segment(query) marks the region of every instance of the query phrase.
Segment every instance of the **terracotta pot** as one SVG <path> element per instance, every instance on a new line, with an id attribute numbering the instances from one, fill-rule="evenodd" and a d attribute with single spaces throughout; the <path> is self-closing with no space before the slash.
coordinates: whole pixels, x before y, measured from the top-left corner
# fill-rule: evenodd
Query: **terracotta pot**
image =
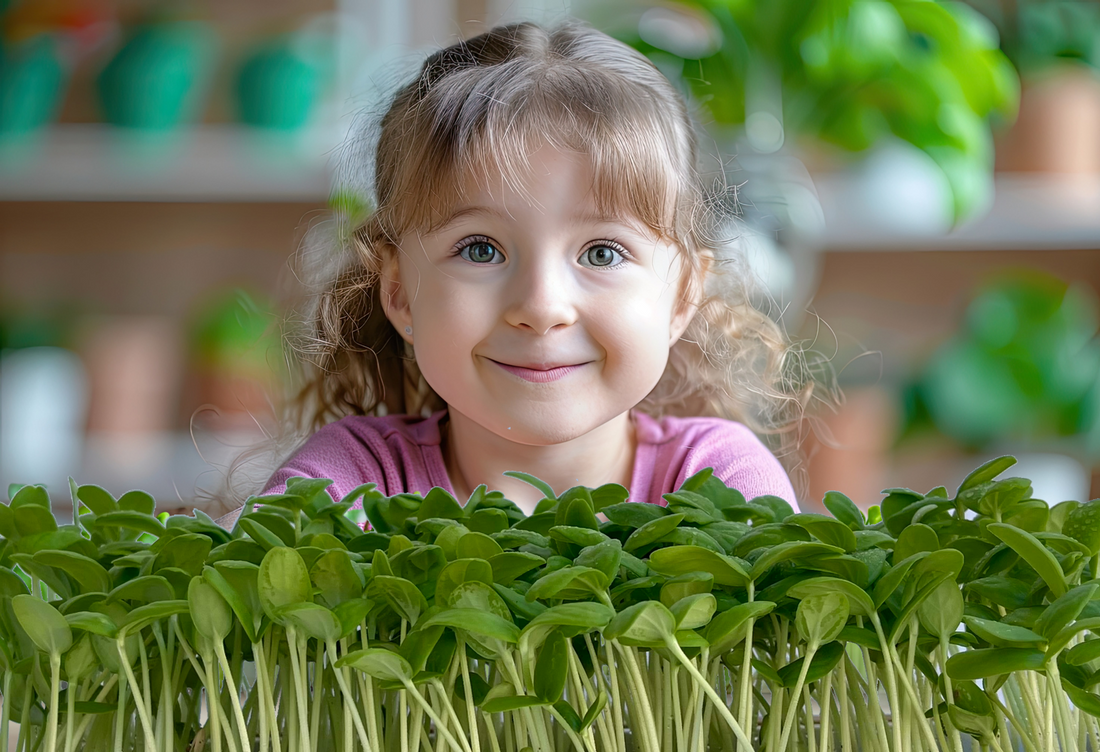
<path id="1" fill-rule="evenodd" d="M 1086 175 L 1100 174 L 1100 72 L 1082 65 L 1067 64 L 1027 78 L 1023 81 L 1019 115 L 1015 124 L 1000 138 L 997 147 L 996 169 L 1002 172 L 1035 172 Z"/>

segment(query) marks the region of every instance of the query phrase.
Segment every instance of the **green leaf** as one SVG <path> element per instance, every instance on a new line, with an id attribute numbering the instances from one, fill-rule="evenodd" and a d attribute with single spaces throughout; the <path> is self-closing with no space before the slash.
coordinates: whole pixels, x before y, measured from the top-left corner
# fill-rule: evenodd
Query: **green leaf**
<path id="1" fill-rule="evenodd" d="M 713 590 L 714 582 L 713 575 L 706 572 L 696 572 L 678 576 L 668 579 L 660 588 L 660 600 L 667 607 L 671 608 L 674 603 L 689 596 L 704 593 L 709 593 Z"/>
<path id="2" fill-rule="evenodd" d="M 1046 583 L 1057 599 L 1066 594 L 1066 585 L 1063 572 L 1054 555 L 1032 534 L 1010 525 L 1002 523 L 990 523 L 986 529 L 1007 545 L 1031 566 Z"/>
<path id="3" fill-rule="evenodd" d="M 844 655 L 844 643 L 840 641 L 833 641 L 824 645 L 813 654 L 805 680 L 807 685 L 825 677 L 837 666 Z M 805 655 L 780 668 L 777 672 L 783 687 L 793 688 L 797 683 L 805 657 Z"/>
<path id="4" fill-rule="evenodd" d="M 470 608 L 453 608 L 436 613 L 424 621 L 420 628 L 439 625 L 461 630 L 485 637 L 500 640 L 510 644 L 518 642 L 520 635 L 520 631 L 515 625 L 503 618 L 494 614 Z"/>
<path id="5" fill-rule="evenodd" d="M 850 527 L 841 521 L 824 515 L 809 513 L 799 513 L 790 516 L 784 520 L 784 524 L 795 524 L 807 530 L 813 537 L 826 544 L 834 546 L 846 552 L 855 551 L 857 544 L 856 539 Z"/>
<path id="6" fill-rule="evenodd" d="M 120 510 L 135 511 L 146 515 L 153 516 L 155 511 L 155 499 L 149 494 L 143 491 L 137 490 L 133 490 L 125 493 L 117 499 L 117 503 Z"/>
<path id="7" fill-rule="evenodd" d="M 864 515 L 861 511 L 849 497 L 837 491 L 827 491 L 823 499 L 823 504 L 834 517 L 854 531 L 862 530 L 865 525 Z"/>
<path id="8" fill-rule="evenodd" d="M 684 519 L 684 515 L 666 515 L 645 523 L 639 528 L 630 534 L 623 546 L 624 551 L 634 552 L 660 540 L 674 530 Z"/>
<path id="9" fill-rule="evenodd" d="M 848 602 L 851 615 L 855 616 L 870 617 L 875 611 L 874 604 L 866 592 L 851 582 L 837 578 L 827 577 L 814 577 L 797 583 L 789 589 L 787 594 L 791 597 L 802 599 L 810 596 L 835 592 L 844 595 Z"/>
<path id="10" fill-rule="evenodd" d="M 579 733 L 591 726 L 607 705 L 607 694 L 601 689 L 581 720 L 580 727 L 576 730 Z"/>
<path id="11" fill-rule="evenodd" d="M 384 600 L 402 618 L 414 625 L 419 619 L 421 614 L 428 609 L 428 604 L 423 594 L 413 583 L 406 579 L 400 577 L 385 575 L 378 575 L 372 577 L 368 585 L 367 594 L 374 600 Z"/>
<path id="12" fill-rule="evenodd" d="M 525 708 L 552 704 L 542 700 L 535 696 L 531 695 L 506 695 L 489 698 L 480 706 L 481 711 L 487 713 L 509 712 Z"/>
<path id="13" fill-rule="evenodd" d="M 1040 670 L 1046 662 L 1046 656 L 1043 651 L 1031 648 L 989 648 L 991 649 L 970 650 L 950 656 L 946 663 L 946 670 L 953 680 L 976 680 L 1019 671 Z"/>
<path id="14" fill-rule="evenodd" d="M 66 614 L 64 618 L 72 629 L 79 629 L 89 633 L 113 639 L 117 634 L 118 628 L 109 617 L 101 613 L 85 611 L 79 611 Z"/>
<path id="15" fill-rule="evenodd" d="M 545 559 L 534 554 L 515 551 L 507 551 L 493 556 L 488 562 L 492 571 L 492 581 L 504 585 L 509 585 L 518 577 L 530 571 L 545 565 Z"/>
<path id="16" fill-rule="evenodd" d="M 534 476 L 529 474 L 517 471 L 504 471 L 504 475 L 518 479 L 534 487 L 542 493 L 543 493 L 545 498 L 556 499 L 557 497 L 550 485 Z"/>
<path id="17" fill-rule="evenodd" d="M 14 510 L 27 505 L 34 505 L 46 509 L 48 512 L 51 508 L 50 500 L 46 488 L 41 485 L 24 485 L 11 497 L 10 508 Z"/>
<path id="18" fill-rule="evenodd" d="M 341 603 L 333 611 L 341 625 L 341 639 L 352 633 L 367 617 L 375 604 L 368 599 L 362 598 Z"/>
<path id="19" fill-rule="evenodd" d="M 360 598 L 363 594 L 364 586 L 354 567 L 347 551 L 340 549 L 331 549 L 316 559 L 310 569 L 310 579 L 318 591 L 317 597 L 326 607 L 333 609 L 344 602 Z"/>
<path id="20" fill-rule="evenodd" d="M 260 635 L 260 622 L 262 613 L 262 606 L 259 601 L 257 587 L 258 567 L 245 562 L 217 562 L 222 568 L 206 566 L 203 571 L 203 577 L 222 597 L 233 611 L 252 643 L 258 642 Z M 245 586 L 240 590 L 230 580 L 231 576 L 237 584 Z M 242 591 L 247 590 L 247 597 Z"/>
<path id="21" fill-rule="evenodd" d="M 489 536 L 483 533 L 475 532 L 469 532 L 457 540 L 455 547 L 455 553 L 458 558 L 477 558 L 487 560 L 503 551 L 500 545 Z"/>
<path id="22" fill-rule="evenodd" d="M 337 668 L 348 666 L 382 681 L 390 681 L 404 683 L 411 682 L 413 675 L 412 668 L 406 659 L 394 652 L 381 648 L 371 648 L 350 653 L 340 658 L 335 664 Z"/>
<path id="23" fill-rule="evenodd" d="M 669 609 L 673 615 L 677 631 L 698 629 L 707 625 L 717 610 L 717 602 L 714 595 L 710 593 L 701 593 L 682 598 L 672 605 Z"/>
<path id="24" fill-rule="evenodd" d="M 1036 623 L 1034 629 L 1045 638 L 1049 640 L 1079 616 L 1087 604 L 1095 595 L 1100 585 L 1093 583 L 1076 587 L 1064 594 L 1048 606 Z"/>
<path id="25" fill-rule="evenodd" d="M 191 618 L 197 632 L 212 642 L 221 641 L 229 634 L 233 626 L 232 612 L 229 605 L 217 590 L 197 575 L 191 581 L 188 591 L 188 601 Z"/>
<path id="26" fill-rule="evenodd" d="M 775 608 L 776 603 L 768 601 L 755 601 L 735 606 L 714 616 L 702 634 L 710 644 L 713 655 L 720 655 L 731 650 L 746 638 L 749 622 L 765 616 Z"/>
<path id="27" fill-rule="evenodd" d="M 595 586 L 602 582 L 605 590 L 608 583 L 605 573 L 588 567 L 570 566 L 549 573 L 541 577 L 532 584 L 525 596 L 528 601 L 553 599 L 564 596 L 563 592 L 576 585 L 579 581 L 588 582 Z M 584 592 L 589 588 L 582 588 Z M 596 577 L 587 577 L 592 574 Z"/>
<path id="28" fill-rule="evenodd" d="M 754 581 L 758 579 L 772 567 L 780 563 L 791 560 L 805 559 L 826 554 L 843 553 L 840 548 L 822 543 L 797 541 L 789 541 L 775 546 L 769 549 L 753 563 L 751 577 Z"/>
<path id="29" fill-rule="evenodd" d="M 582 722 L 581 718 L 569 702 L 563 699 L 553 703 L 553 708 L 569 726 L 574 732 L 579 733 L 582 729 Z"/>
<path id="30" fill-rule="evenodd" d="M 873 597 L 876 610 L 882 606 L 885 602 L 902 583 L 913 566 L 919 561 L 928 556 L 928 552 L 920 552 L 894 564 L 892 568 L 877 581 L 873 590 Z"/>
<path id="31" fill-rule="evenodd" d="M 655 550 L 648 559 L 648 565 L 655 572 L 669 576 L 675 576 L 698 571 L 707 572 L 714 576 L 715 584 L 721 586 L 744 587 L 749 584 L 749 576 L 737 561 L 731 557 L 696 546 L 673 546 Z"/>
<path id="32" fill-rule="evenodd" d="M 1088 639 L 1070 648 L 1064 655 L 1066 661 L 1069 665 L 1080 666 L 1091 662 L 1100 657 L 1100 639 Z"/>
<path id="33" fill-rule="evenodd" d="M 269 551 L 275 548 L 286 547 L 286 543 L 278 536 L 273 533 L 260 523 L 249 517 L 240 517 L 237 523 L 246 534 L 266 550 Z"/>
<path id="34" fill-rule="evenodd" d="M 257 586 L 260 602 L 264 611 L 271 620 L 276 621 L 278 608 L 297 603 L 313 602 L 312 589 L 305 561 L 295 549 L 280 546 L 268 550 L 259 568 Z"/>
<path id="35" fill-rule="evenodd" d="M 124 619 L 120 621 L 119 626 L 120 631 L 124 630 L 134 636 L 141 630 L 156 621 L 169 618 L 174 615 L 180 615 L 189 613 L 189 603 L 185 600 L 166 600 L 144 605 L 129 612 Z"/>
<path id="36" fill-rule="evenodd" d="M 494 572 L 491 564 L 484 559 L 455 559 L 443 567 L 438 577 L 435 590 L 435 599 L 437 603 L 446 604 L 450 602 L 451 593 L 462 583 L 475 581 L 490 585 L 494 580 Z"/>
<path id="37" fill-rule="evenodd" d="M 1003 456 L 991 460 L 983 464 L 969 474 L 963 481 L 958 490 L 959 494 L 976 487 L 983 483 L 991 481 L 998 475 L 1017 463 L 1016 458 L 1011 456 Z"/>
<path id="38" fill-rule="evenodd" d="M 647 523 L 668 515 L 668 510 L 660 505 L 634 502 L 625 502 L 604 507 L 602 512 L 612 523 L 630 528 L 639 528 Z"/>
<path id="39" fill-rule="evenodd" d="M 964 613 L 964 600 L 959 587 L 953 579 L 943 581 L 920 605 L 917 610 L 920 623 L 932 634 L 941 639 L 945 639 L 952 635 L 962 620 Z"/>
<path id="40" fill-rule="evenodd" d="M 849 603 L 846 597 L 838 591 L 812 595 L 801 600 L 796 611 L 796 626 L 800 634 L 807 642 L 811 651 L 817 650 L 819 646 L 834 640 L 845 626 L 849 616 Z"/>
<path id="41" fill-rule="evenodd" d="M 134 530 L 157 536 L 163 535 L 165 531 L 163 524 L 156 518 L 139 512 L 131 511 L 115 511 L 96 515 L 93 525 L 96 529 L 108 527 L 113 527 Z"/>
<path id="42" fill-rule="evenodd" d="M 964 589 L 990 601 L 996 605 L 1001 606 L 1010 611 L 1024 607 L 1028 601 L 1028 588 L 1026 584 L 1020 581 L 1000 575 L 982 578 L 966 583 Z"/>
<path id="43" fill-rule="evenodd" d="M 78 486 L 76 493 L 78 499 L 97 516 L 103 515 L 119 510 L 118 505 L 113 496 L 104 489 L 98 486 L 89 484 Z"/>
<path id="44" fill-rule="evenodd" d="M 674 638 L 675 628 L 675 619 L 670 611 L 658 601 L 643 601 L 627 608 L 615 615 L 604 630 L 604 638 L 611 640 L 617 640 L 624 645 L 631 645 L 641 647 L 651 647 L 662 646 Z"/>
<path id="45" fill-rule="evenodd" d="M 547 702 L 554 702 L 561 698 L 564 690 L 568 674 L 568 652 L 570 648 L 566 639 L 559 631 L 554 631 L 547 638 L 539 652 L 534 671 L 534 688 L 536 696 Z"/>
<path id="46" fill-rule="evenodd" d="M 160 575 L 148 575 L 127 581 L 110 591 L 106 599 L 108 603 L 122 601 L 155 602 L 161 600 L 170 600 L 175 598 L 175 592 L 171 585 L 166 578 Z"/>
<path id="47" fill-rule="evenodd" d="M 1078 541 L 1088 548 L 1090 556 L 1095 557 L 1100 551 L 1100 499 L 1095 499 L 1079 505 L 1066 513 L 1061 529 L 1062 533 Z"/>
<path id="48" fill-rule="evenodd" d="M 964 616 L 963 620 L 969 630 L 985 641 L 996 647 L 1037 647 L 1046 641 L 1045 637 L 1026 628 L 971 616 Z"/>
<path id="49" fill-rule="evenodd" d="M 1073 705 L 1083 711 L 1095 717 L 1100 718 L 1100 695 L 1082 689 L 1075 686 L 1064 678 L 1061 679 L 1062 689 L 1066 692 Z"/>
<path id="50" fill-rule="evenodd" d="M 588 528 L 562 525 L 555 525 L 549 529 L 549 537 L 554 540 L 583 547 L 593 545 L 608 540 L 608 536 L 597 530 Z"/>
<path id="51" fill-rule="evenodd" d="M 81 593 L 96 592 L 108 592 L 111 588 L 111 581 L 106 570 L 95 560 L 75 552 L 64 550 L 40 550 L 34 554 L 34 560 L 39 563 L 63 571 L 75 580 L 80 587 Z"/>
<path id="52" fill-rule="evenodd" d="M 334 641 L 340 639 L 344 631 L 340 620 L 332 611 L 319 604 L 304 602 L 285 605 L 277 610 L 277 621 L 282 624 L 290 624 L 309 637 L 324 642 Z"/>
<path id="53" fill-rule="evenodd" d="M 73 645 L 71 630 L 65 619 L 54 606 L 32 595 L 21 594 L 14 597 L 11 602 L 14 613 L 20 625 L 40 651 L 50 654 L 63 654 Z"/>

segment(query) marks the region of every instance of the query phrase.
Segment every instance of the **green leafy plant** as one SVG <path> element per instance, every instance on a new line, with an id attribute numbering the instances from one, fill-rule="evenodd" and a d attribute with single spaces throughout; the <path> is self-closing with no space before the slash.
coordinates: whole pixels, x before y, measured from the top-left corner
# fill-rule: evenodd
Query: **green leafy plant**
<path id="1" fill-rule="evenodd" d="M 234 530 L 222 530 L 206 514 L 154 516 L 153 498 L 137 490 L 115 498 L 99 486 L 71 484 L 74 523 L 58 524 L 43 486 L 14 486 L 0 509 L 0 748 L 8 748 L 8 720 L 17 720 L 20 750 L 136 750 L 452 752 L 542 750 L 867 750 L 897 752 L 940 750 L 1086 750 L 1100 737 L 1100 581 L 1100 501 L 1047 504 L 1032 497 L 1028 480 L 1001 476 L 1016 460 L 1002 456 L 975 469 L 954 493 L 893 488 L 866 516 L 843 493 L 829 492 L 824 504 L 835 516 L 795 512 L 776 496 L 748 499 L 704 470 L 664 497 L 668 506 L 631 503 L 623 486 L 575 487 L 558 496 L 539 479 L 515 472 L 545 494 L 529 517 L 501 494 L 479 487 L 464 505 L 443 490 L 386 497 L 367 483 L 336 503 L 327 491 L 331 481 L 293 478 L 282 495 L 249 498 Z"/>
<path id="2" fill-rule="evenodd" d="M 999 31 L 1001 47 L 1017 68 L 1025 75 L 1059 63 L 1074 61 L 1100 69 L 1100 7 L 1086 0 L 966 0 L 992 21 Z"/>
<path id="3" fill-rule="evenodd" d="M 928 154 L 940 168 L 950 185 L 956 219 L 964 217 L 982 203 L 994 160 L 990 120 L 1014 119 L 1018 101 L 1019 79 L 999 47 L 996 29 L 981 14 L 961 3 L 901 0 L 844 0 L 808 4 L 797 0 L 775 0 L 765 3 L 740 0 L 677 0 L 677 5 L 706 30 L 689 44 L 690 32 L 667 33 L 670 21 L 622 30 L 621 37 L 652 57 L 667 74 L 681 81 L 719 126 L 744 126 L 750 142 L 767 142 L 769 152 L 794 135 L 860 153 L 888 136 L 902 139 Z"/>
<path id="4" fill-rule="evenodd" d="M 982 285 L 969 303 L 957 332 L 935 352 L 904 392 L 906 412 L 900 437 L 902 441 L 931 432 L 950 437 L 969 449 L 978 449 L 1011 440 L 1033 446 L 1060 445 L 1083 459 L 1094 460 L 1100 452 L 1100 304 L 1093 292 L 1034 270 L 1002 276 Z"/>

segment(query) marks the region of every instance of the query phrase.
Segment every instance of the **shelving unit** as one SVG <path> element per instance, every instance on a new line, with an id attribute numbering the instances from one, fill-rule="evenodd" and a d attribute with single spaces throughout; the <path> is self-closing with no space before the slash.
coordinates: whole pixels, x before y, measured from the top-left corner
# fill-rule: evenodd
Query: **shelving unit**
<path id="1" fill-rule="evenodd" d="M 320 128 L 293 135 L 259 133 L 246 127 L 228 124 L 193 126 L 179 133 L 140 137 L 105 125 L 73 124 L 54 126 L 37 141 L 0 154 L 0 201 L 197 202 L 223 201 L 246 202 L 324 202 L 330 191 L 330 159 L 342 136 L 333 128 Z"/>
<path id="2" fill-rule="evenodd" d="M 824 216 L 825 228 L 819 240 L 822 247 L 833 252 L 912 250 L 942 251 L 953 250 L 991 250 L 1100 249 L 1100 177 L 1011 174 L 996 175 L 993 203 L 986 212 L 954 229 L 946 230 L 940 226 L 913 226 L 912 222 L 892 222 L 874 213 L 867 199 L 867 189 L 851 176 L 839 174 L 820 174 L 813 177 Z"/>

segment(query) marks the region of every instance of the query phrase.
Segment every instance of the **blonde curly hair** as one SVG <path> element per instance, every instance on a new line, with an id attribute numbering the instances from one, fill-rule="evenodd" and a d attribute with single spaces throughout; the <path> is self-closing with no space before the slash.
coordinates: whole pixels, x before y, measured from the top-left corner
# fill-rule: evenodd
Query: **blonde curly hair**
<path id="1" fill-rule="evenodd" d="M 423 63 L 416 78 L 399 89 L 381 119 L 356 130 L 345 146 L 343 181 L 350 186 L 369 164 L 362 200 L 370 212 L 337 211 L 335 221 L 319 227 L 301 253 L 300 265 L 307 292 L 299 323 L 306 329 L 288 339 L 299 360 L 299 383 L 287 409 L 300 437 L 346 415 L 427 414 L 447 406 L 419 372 L 411 347 L 399 336 L 382 310 L 378 284 L 384 258 L 410 230 L 431 231 L 456 207 L 467 175 L 493 175 L 523 187 L 529 154 L 542 144 L 588 155 L 595 171 L 594 193 L 601 213 L 632 216 L 679 247 L 687 267 L 680 295 L 699 306 L 682 339 L 673 345 L 663 378 L 636 408 L 651 415 L 712 416 L 743 422 L 760 435 L 786 467 L 800 497 L 807 486 L 800 451 L 803 421 L 824 361 L 811 359 L 759 305 L 760 291 L 737 247 L 736 190 L 721 177 L 710 187 L 700 167 L 693 121 L 682 97 L 649 60 L 628 46 L 582 23 L 570 21 L 549 30 L 532 23 L 505 25 L 435 52 Z"/>

